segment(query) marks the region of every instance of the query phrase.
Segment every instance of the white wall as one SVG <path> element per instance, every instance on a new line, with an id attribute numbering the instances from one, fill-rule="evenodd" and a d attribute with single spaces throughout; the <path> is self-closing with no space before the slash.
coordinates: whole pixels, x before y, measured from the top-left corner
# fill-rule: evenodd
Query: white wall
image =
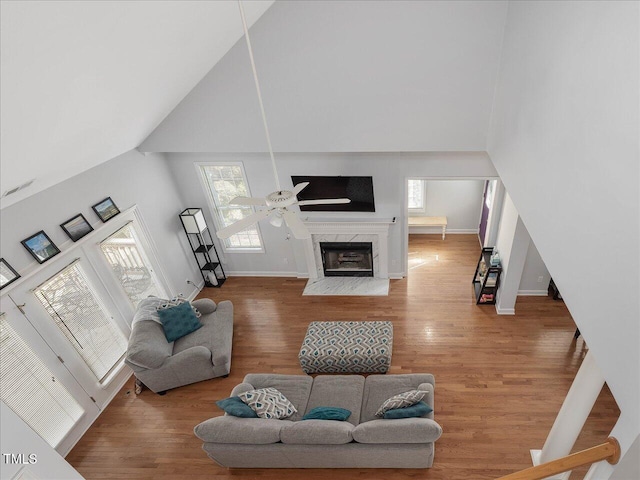
<path id="1" fill-rule="evenodd" d="M 93 226 L 103 224 L 90 207 L 109 195 L 121 211 L 136 204 L 150 232 L 165 274 L 174 293 L 188 293 L 184 279 L 189 278 L 196 282 L 201 280 L 191 253 L 185 246 L 186 241 L 178 215 L 184 206 L 162 154 L 143 155 L 134 150 L 115 158 L 0 211 L 1 228 L 0 233 L 1 256 L 21 273 L 37 267 L 37 263 L 19 242 L 40 230 L 44 230 L 58 247 L 63 249 L 72 242 L 58 225 L 80 212 Z"/>
<path id="2" fill-rule="evenodd" d="M 372 213 L 354 212 L 350 213 L 314 212 L 304 212 L 303 217 L 332 218 L 397 218 L 397 223 L 391 227 L 389 237 L 389 272 L 394 276 L 402 275 L 404 269 L 406 240 L 404 202 L 406 180 L 410 177 L 472 177 L 485 178 L 495 176 L 495 171 L 485 153 L 420 153 L 298 154 L 277 154 L 277 166 L 282 188 L 292 188 L 291 175 L 364 175 L 373 177 L 376 212 Z M 197 176 L 194 162 L 243 162 L 252 196 L 262 197 L 276 189 L 268 154 L 200 154 L 176 153 L 167 155 L 173 176 L 188 206 L 205 208 L 209 225 L 213 228 L 213 221 L 207 209 L 207 201 Z M 266 254 L 252 253 L 225 254 L 225 267 L 230 273 L 241 274 L 285 275 L 307 275 L 307 270 L 301 243 L 294 239 L 286 240 L 287 230 L 273 227 L 265 220 L 260 223 Z"/>
<path id="3" fill-rule="evenodd" d="M 518 291 L 518 295 L 546 295 L 551 277 L 534 243 L 531 241 L 528 249 L 524 267 Z"/>
<path id="4" fill-rule="evenodd" d="M 503 273 L 508 270 L 510 256 L 515 232 L 519 215 L 508 193 L 506 194 L 503 203 L 498 234 L 495 247 L 496 247 L 500 256 Z"/>
<path id="5" fill-rule="evenodd" d="M 15 414 L 4 402 L 0 402 L 0 414 L 2 425 L 0 432 L 0 448 L 1 452 L 15 455 L 22 454 L 28 464 L 26 468 L 33 476 L 24 478 L 33 478 L 55 480 L 70 480 L 83 478 L 70 464 Z M 5 480 L 12 479 L 24 465 L 7 463 L 3 456 L 0 460 L 0 479 Z M 29 462 L 31 454 L 35 454 L 35 464 Z"/>
<path id="6" fill-rule="evenodd" d="M 509 195 L 505 194 L 500 225 L 497 238 L 496 246 L 501 259 L 502 271 L 499 290 L 497 295 L 496 310 L 501 314 L 515 314 L 515 307 L 519 286 L 522 280 L 527 254 L 531 240 L 529 235 Z"/>
<path id="7" fill-rule="evenodd" d="M 552 276 L 621 409 L 621 417 L 613 432 L 625 452 L 640 432 L 640 365 L 639 244 L 640 205 L 638 184 L 640 160 L 638 138 L 639 126 L 639 2 L 525 2 L 509 3 L 500 72 L 488 145 L 489 153 Z M 597 282 L 594 278 L 594 263 L 597 271 Z"/>
<path id="8" fill-rule="evenodd" d="M 424 213 L 409 213 L 409 215 L 426 216 L 447 216 L 447 233 L 474 233 L 478 231 L 484 184 L 484 181 L 474 180 L 444 180 L 440 181 L 426 181 L 426 207 Z M 431 229 L 428 233 L 439 233 L 441 228 L 437 227 L 435 230 Z M 410 232 L 414 233 L 414 228 L 410 228 Z M 422 231 L 418 227 L 415 232 Z"/>
<path id="9" fill-rule="evenodd" d="M 290 152 L 460 151 L 481 151 L 486 149 L 486 138 L 497 71 L 506 3 L 499 1 L 434 1 L 424 2 L 334 1 L 292 2 L 276 2 L 251 29 L 251 38 L 274 150 Z M 141 145 L 143 151 L 178 152 L 261 152 L 267 149 L 245 43 L 239 41 Z"/>

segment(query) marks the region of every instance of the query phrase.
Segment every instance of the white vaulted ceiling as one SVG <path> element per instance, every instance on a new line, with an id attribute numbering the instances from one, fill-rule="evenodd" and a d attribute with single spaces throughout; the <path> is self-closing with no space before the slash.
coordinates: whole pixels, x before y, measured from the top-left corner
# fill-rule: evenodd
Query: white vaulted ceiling
<path id="1" fill-rule="evenodd" d="M 266 145 L 246 51 L 237 1 L 1 1 L 1 109 L 0 194 L 35 178 L 33 185 L 0 200 L 0 207 L 5 207 L 130 150 L 222 152 L 265 151 Z M 250 26 L 260 18 L 251 31 L 258 70 L 275 150 L 294 152 L 485 151 L 507 5 L 502 1 L 276 1 L 243 1 Z"/>
<path id="2" fill-rule="evenodd" d="M 233 1 L 3 1 L 1 5 L 1 94 L 1 166 L 0 193 L 36 178 L 33 185 L 2 200 L 2 208 L 138 146 L 243 35 L 237 2 Z M 244 1 L 250 26 L 270 7 L 273 1 Z"/>

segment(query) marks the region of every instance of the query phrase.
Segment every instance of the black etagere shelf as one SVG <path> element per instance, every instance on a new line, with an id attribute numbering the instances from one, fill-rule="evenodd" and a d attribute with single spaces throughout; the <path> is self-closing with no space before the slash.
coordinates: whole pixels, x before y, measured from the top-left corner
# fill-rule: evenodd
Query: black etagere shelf
<path id="1" fill-rule="evenodd" d="M 206 287 L 214 287 L 218 288 L 222 286 L 226 280 L 226 275 L 223 268 L 214 242 L 201 210 L 198 208 L 186 208 L 179 216 L 186 234 Z"/>
<path id="2" fill-rule="evenodd" d="M 500 278 L 502 270 L 500 263 L 496 265 L 491 265 L 491 258 L 493 251 L 493 247 L 484 247 L 479 258 L 472 283 L 474 290 L 474 294 L 477 305 L 496 305 L 496 297 L 500 282 Z"/>

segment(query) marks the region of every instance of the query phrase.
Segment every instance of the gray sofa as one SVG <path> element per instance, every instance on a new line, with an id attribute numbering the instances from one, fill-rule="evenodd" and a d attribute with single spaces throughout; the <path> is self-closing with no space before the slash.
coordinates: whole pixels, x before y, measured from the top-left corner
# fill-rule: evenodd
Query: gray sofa
<path id="1" fill-rule="evenodd" d="M 129 340 L 125 363 L 132 368 L 137 379 L 154 392 L 163 393 L 169 389 L 221 376 L 226 376 L 230 373 L 233 329 L 233 304 L 229 301 L 223 301 L 216 305 L 212 300 L 206 299 L 195 300 L 191 303 L 203 314 L 200 319 L 203 327 L 171 343 L 167 342 L 162 325 L 154 319 L 155 306 L 162 300 L 152 297 L 141 301 L 132 323 L 132 331 Z"/>
<path id="2" fill-rule="evenodd" d="M 249 374 L 231 393 L 231 397 L 252 389 L 272 387 L 283 393 L 299 411 L 288 419 L 238 418 L 226 414 L 206 420 L 195 427 L 194 432 L 204 443 L 203 448 L 210 458 L 222 466 L 236 468 L 427 468 L 432 466 L 434 455 L 434 443 L 441 435 L 442 429 L 433 419 L 433 412 L 424 417 L 388 420 L 376 417 L 375 413 L 385 400 L 399 393 L 415 389 L 427 390 L 424 402 L 433 407 L 434 397 L 434 377 L 430 374 L 381 375 L 324 375 L 313 378 L 305 375 Z M 318 406 L 331 406 L 349 409 L 352 413 L 346 422 L 330 420 L 301 420 L 305 413 Z"/>

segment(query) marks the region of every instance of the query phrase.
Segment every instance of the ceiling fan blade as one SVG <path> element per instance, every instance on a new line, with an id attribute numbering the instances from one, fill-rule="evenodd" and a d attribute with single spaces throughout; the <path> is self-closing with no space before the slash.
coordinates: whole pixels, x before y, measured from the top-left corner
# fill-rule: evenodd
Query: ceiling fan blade
<path id="1" fill-rule="evenodd" d="M 267 204 L 264 198 L 258 198 L 242 196 L 237 196 L 229 201 L 229 205 L 263 206 Z"/>
<path id="2" fill-rule="evenodd" d="M 294 186 L 293 193 L 295 195 L 296 195 L 305 188 L 309 185 L 309 182 L 302 182 Z"/>
<path id="3" fill-rule="evenodd" d="M 287 225 L 293 234 L 295 238 L 300 239 L 307 239 L 311 238 L 311 234 L 307 228 L 297 215 L 297 214 L 288 210 L 283 212 L 283 216 Z"/>
<path id="4" fill-rule="evenodd" d="M 270 215 L 273 211 L 273 209 L 266 210 L 261 210 L 241 219 L 230 225 L 216 232 L 216 236 L 221 239 L 225 239 L 248 228 L 250 226 L 265 218 Z"/>
<path id="5" fill-rule="evenodd" d="M 324 199 L 310 200 L 298 201 L 298 205 L 302 206 L 309 205 L 332 204 L 344 204 L 352 202 L 347 198 L 340 198 L 336 199 Z"/>

